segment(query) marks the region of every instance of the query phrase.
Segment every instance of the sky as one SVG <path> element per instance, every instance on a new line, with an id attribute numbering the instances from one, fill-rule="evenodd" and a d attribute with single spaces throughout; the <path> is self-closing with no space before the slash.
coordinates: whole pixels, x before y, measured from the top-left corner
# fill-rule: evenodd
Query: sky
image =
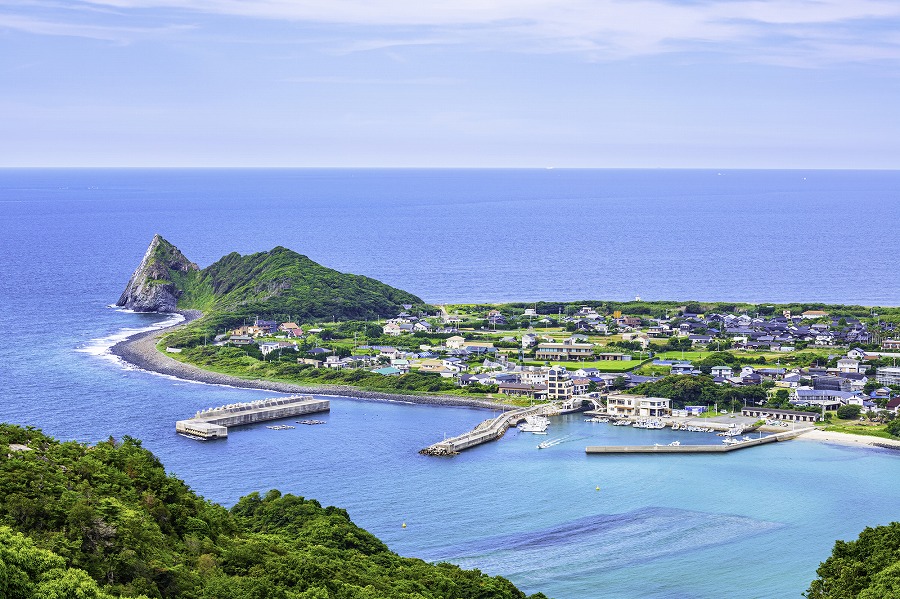
<path id="1" fill-rule="evenodd" d="M 0 166 L 570 167 L 603 168 L 900 168 L 900 0 L 0 0 Z"/>

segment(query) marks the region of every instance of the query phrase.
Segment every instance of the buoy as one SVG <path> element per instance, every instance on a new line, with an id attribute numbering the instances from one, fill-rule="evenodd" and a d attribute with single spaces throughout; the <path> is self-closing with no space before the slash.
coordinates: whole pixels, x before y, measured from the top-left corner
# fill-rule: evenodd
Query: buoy
<path id="1" fill-rule="evenodd" d="M 596 488 L 596 491 L 600 491 L 600 487 L 598 485 Z"/>
<path id="2" fill-rule="evenodd" d="M 406 526 L 407 526 L 405 522 L 403 523 L 402 524 L 402 528 L 404 528 L 405 530 Z"/>

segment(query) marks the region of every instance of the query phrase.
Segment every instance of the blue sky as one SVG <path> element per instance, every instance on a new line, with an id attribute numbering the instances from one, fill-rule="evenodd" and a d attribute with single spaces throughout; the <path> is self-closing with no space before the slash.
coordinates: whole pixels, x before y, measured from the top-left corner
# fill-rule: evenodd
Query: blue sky
<path id="1" fill-rule="evenodd" d="M 896 0 L 339 0 L 111 0 L 78 1 L 0 0 L 0 166 L 379 166 L 765 168 L 900 168 L 900 3 Z"/>

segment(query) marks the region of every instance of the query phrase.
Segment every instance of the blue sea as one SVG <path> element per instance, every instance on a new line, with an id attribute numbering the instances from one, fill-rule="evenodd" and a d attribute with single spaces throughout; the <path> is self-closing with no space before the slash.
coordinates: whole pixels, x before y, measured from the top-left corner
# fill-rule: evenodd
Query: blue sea
<path id="1" fill-rule="evenodd" d="M 160 233 L 203 267 L 230 251 L 255 252 L 283 245 L 339 270 L 372 276 L 434 302 L 605 299 L 808 301 L 900 306 L 896 234 L 900 220 L 900 173 L 871 171 L 453 170 L 44 170 L 0 170 L 0 381 L 0 420 L 33 426 L 62 439 L 92 441 L 129 435 L 140 438 L 178 476 L 206 498 L 229 505 L 248 492 L 275 488 L 346 508 L 354 520 L 404 555 L 447 561 L 508 577 L 522 589 L 560 598 L 646 598 L 799 597 L 837 539 L 854 539 L 863 528 L 899 519 L 900 455 L 887 451 L 797 441 L 715 456 L 586 456 L 585 445 L 662 443 L 691 434 L 612 427 L 573 416 L 553 420 L 551 436 L 569 436 L 564 444 L 538 451 L 539 436 L 512 431 L 500 440 L 447 460 L 419 456 L 417 450 L 491 416 L 489 411 L 334 398 L 326 424 L 274 432 L 262 426 L 233 429 L 225 442 L 197 443 L 174 434 L 174 421 L 205 407 L 266 397 L 271 393 L 184 382 L 128 368 L 107 354 L 110 345 L 132 332 L 172 321 L 168 316 L 111 309 L 154 234 Z"/>

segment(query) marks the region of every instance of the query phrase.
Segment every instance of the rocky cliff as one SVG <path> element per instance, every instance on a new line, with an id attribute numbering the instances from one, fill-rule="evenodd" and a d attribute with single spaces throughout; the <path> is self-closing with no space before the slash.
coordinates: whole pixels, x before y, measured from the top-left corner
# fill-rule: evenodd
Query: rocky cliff
<path id="1" fill-rule="evenodd" d="M 188 273 L 200 271 L 198 266 L 190 261 L 173 245 L 157 234 L 150 244 L 140 264 L 131 277 L 116 305 L 142 312 L 176 312 L 178 299 L 182 292 L 173 280 L 177 273 Z"/>
<path id="2" fill-rule="evenodd" d="M 234 252 L 201 270 L 170 243 L 156 235 L 117 304 L 138 311 L 170 312 L 190 309 L 233 316 L 236 321 L 258 317 L 282 318 L 295 321 L 333 320 L 361 320 L 388 317 L 415 306 L 421 309 L 426 307 L 422 299 L 409 293 L 364 276 L 342 273 L 318 264 L 305 256 L 283 247 L 243 256 Z"/>

